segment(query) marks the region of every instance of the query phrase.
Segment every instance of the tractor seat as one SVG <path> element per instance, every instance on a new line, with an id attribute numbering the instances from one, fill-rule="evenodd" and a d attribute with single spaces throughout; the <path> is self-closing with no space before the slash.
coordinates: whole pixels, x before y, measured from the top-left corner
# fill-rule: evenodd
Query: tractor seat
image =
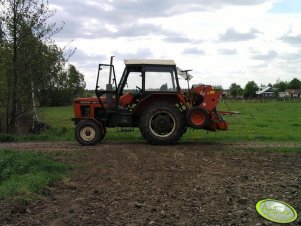
<path id="1" fill-rule="evenodd" d="M 166 82 L 165 84 L 162 85 L 159 90 L 162 91 L 168 91 L 168 87 Z"/>
<path id="2" fill-rule="evenodd" d="M 135 99 L 133 94 L 131 93 L 127 93 L 123 95 L 122 95 L 119 100 L 120 107 L 121 105 L 124 108 L 133 103 L 134 99 Z"/>

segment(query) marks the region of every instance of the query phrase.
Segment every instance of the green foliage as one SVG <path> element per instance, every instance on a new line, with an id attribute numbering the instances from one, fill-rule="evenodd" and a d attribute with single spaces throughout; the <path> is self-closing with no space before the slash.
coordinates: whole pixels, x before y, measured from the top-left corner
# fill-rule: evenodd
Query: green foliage
<path id="1" fill-rule="evenodd" d="M 0 142 L 11 142 L 16 141 L 16 139 L 13 135 L 9 134 L 1 134 L 0 132 Z"/>
<path id="2" fill-rule="evenodd" d="M 253 81 L 249 81 L 246 85 L 244 89 L 244 97 L 249 98 L 254 98 L 256 96 L 256 92 L 258 89 L 258 88 L 257 84 Z"/>
<path id="3" fill-rule="evenodd" d="M 67 169 L 71 167 L 67 165 L 53 160 L 52 160 L 44 154 L 40 153 L 24 151 L 0 150 L 0 198 L 7 197 L 13 197 L 17 198 L 20 196 L 23 198 L 33 198 L 44 193 L 43 192 L 45 187 L 59 181 L 64 175 Z"/>
<path id="4" fill-rule="evenodd" d="M 273 91 L 274 97 L 278 98 L 279 96 L 279 91 L 280 90 L 276 89 Z"/>
<path id="5" fill-rule="evenodd" d="M 273 87 L 278 89 L 279 92 L 285 92 L 288 86 L 287 82 L 282 81 L 278 80 L 276 83 L 276 84 L 273 85 Z"/>
<path id="6" fill-rule="evenodd" d="M 69 64 L 68 69 L 66 70 L 61 70 L 55 74 L 57 75 L 51 77 L 53 78 L 49 81 L 46 80 L 43 85 L 43 89 L 38 93 L 39 101 L 41 106 L 63 106 L 70 105 L 75 97 L 84 96 L 84 90 L 86 85 L 84 79 L 84 75 L 79 72 L 73 65 Z"/>
<path id="7" fill-rule="evenodd" d="M 243 90 L 240 85 L 236 84 L 237 83 L 232 83 L 229 89 L 229 92 L 231 96 L 235 98 L 243 95 Z"/>
<path id="8" fill-rule="evenodd" d="M 293 79 L 288 83 L 287 88 L 290 89 L 301 89 L 301 81 L 299 79 L 295 78 Z"/>
<path id="9" fill-rule="evenodd" d="M 20 128 L 29 127 L 34 122 L 25 122 L 19 119 L 19 115 L 25 112 L 31 112 L 37 101 L 42 106 L 54 106 L 70 104 L 75 96 L 82 95 L 85 86 L 84 77 L 74 66 L 70 65 L 66 71 L 64 68 L 67 60 L 64 53 L 64 49 L 57 46 L 51 38 L 56 33 L 63 29 L 54 23 L 48 21 L 56 12 L 49 7 L 48 1 L 32 0 L 15 1 L 7 0 L 2 0 L 0 10 L 0 111 L 0 116 L 2 119 L 0 123 L 0 132 L 8 132 L 16 135 Z"/>
<path id="10" fill-rule="evenodd" d="M 223 89 L 224 88 L 220 85 L 215 85 L 214 84 L 213 89 L 217 91 L 222 91 Z"/>
<path id="11" fill-rule="evenodd" d="M 33 103 L 32 97 L 32 93 L 37 92 L 37 88 L 41 80 L 50 80 L 49 73 L 55 68 L 57 63 L 50 60 L 48 48 L 51 44 L 50 36 L 58 31 L 55 25 L 47 22 L 47 21 L 55 12 L 49 8 L 47 1 L 31 0 L 16 1 L 6 0 L 2 0 L 0 10 L 1 32 L 1 36 L 6 37 L 1 42 L 1 57 L 5 56 L 4 66 L 5 70 L 0 73 L 4 79 L 7 89 L 5 97 L 5 104 L 2 113 L 7 131 L 13 134 L 17 133 L 18 127 L 32 124 L 27 122 L 23 125 L 22 122 L 18 121 L 18 117 L 22 112 L 31 111 Z M 1 129 L 5 126 L 0 125 Z"/>

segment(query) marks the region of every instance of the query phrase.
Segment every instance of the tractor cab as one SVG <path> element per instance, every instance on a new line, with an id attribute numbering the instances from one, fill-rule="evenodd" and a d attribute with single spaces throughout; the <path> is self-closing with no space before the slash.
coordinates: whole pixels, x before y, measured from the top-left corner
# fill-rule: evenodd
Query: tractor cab
<path id="1" fill-rule="evenodd" d="M 176 70 L 176 66 L 174 60 L 135 60 L 132 59 L 128 60 L 124 60 L 125 66 L 122 76 L 118 85 L 117 86 L 115 71 L 113 64 L 108 65 L 106 64 L 99 64 L 97 79 L 96 89 L 95 93 L 98 98 L 100 103 L 106 103 L 106 109 L 111 110 L 115 109 L 118 112 L 127 108 L 132 111 L 138 106 L 137 104 L 142 100 L 153 94 L 166 93 L 174 94 L 180 90 Z M 108 84 L 104 82 L 108 80 Z"/>

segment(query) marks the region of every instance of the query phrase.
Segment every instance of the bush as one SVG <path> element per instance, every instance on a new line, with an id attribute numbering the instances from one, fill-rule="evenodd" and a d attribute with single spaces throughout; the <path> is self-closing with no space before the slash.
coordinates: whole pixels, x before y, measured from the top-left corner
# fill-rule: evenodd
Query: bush
<path id="1" fill-rule="evenodd" d="M 0 134 L 0 142 L 12 142 L 16 141 L 16 139 L 13 135 L 7 134 Z"/>

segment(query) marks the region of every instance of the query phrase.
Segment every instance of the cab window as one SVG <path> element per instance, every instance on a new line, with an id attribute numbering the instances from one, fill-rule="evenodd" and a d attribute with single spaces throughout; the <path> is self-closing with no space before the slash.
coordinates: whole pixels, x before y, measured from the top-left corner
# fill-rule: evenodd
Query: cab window
<path id="1" fill-rule="evenodd" d="M 176 90 L 175 73 L 172 67 L 145 67 L 145 91 L 151 91 L 170 92 L 174 92 L 178 90 Z"/>

